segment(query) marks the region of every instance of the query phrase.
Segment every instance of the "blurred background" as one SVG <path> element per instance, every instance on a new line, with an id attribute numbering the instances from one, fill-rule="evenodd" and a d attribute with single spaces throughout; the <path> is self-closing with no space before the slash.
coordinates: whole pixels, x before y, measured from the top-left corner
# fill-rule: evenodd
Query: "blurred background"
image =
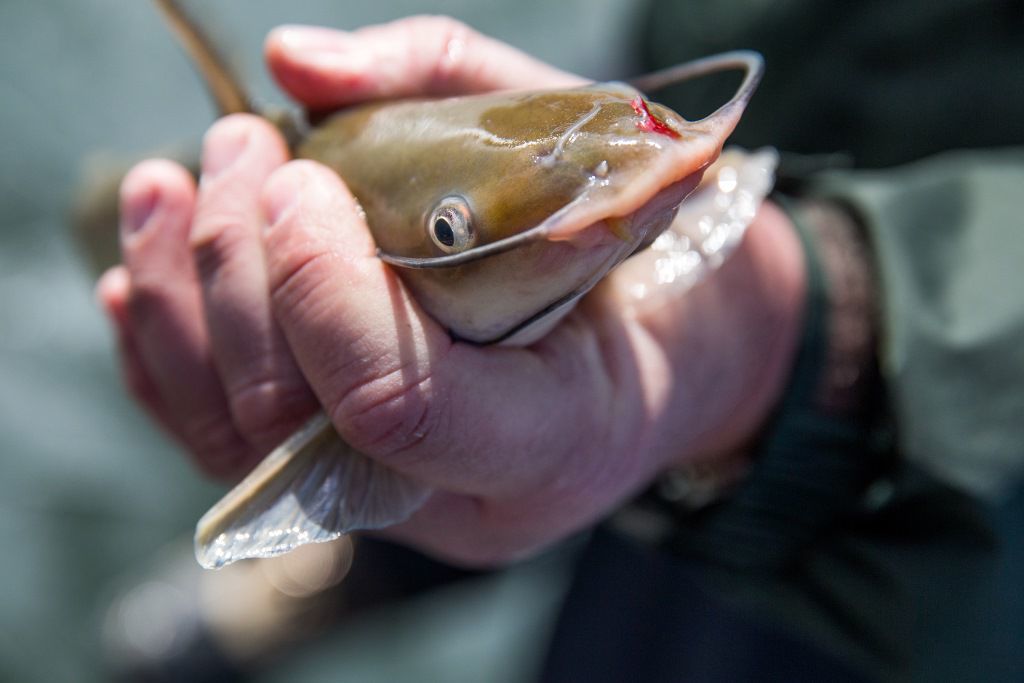
<path id="1" fill-rule="evenodd" d="M 203 480 L 177 448 L 153 428 L 123 393 L 113 361 L 113 341 L 91 294 L 95 275 L 70 236 L 69 219 L 76 186 L 153 152 L 188 156 L 215 115 L 200 83 L 150 3 L 115 0 L 2 0 L 0 12 L 0 350 L 0 681 L 103 681 L 135 671 L 139 680 L 242 680 L 522 681 L 534 675 L 568 580 L 572 545 L 498 574 L 472 574 L 422 565 L 420 558 L 391 548 L 364 549 L 395 568 L 399 590 L 416 597 L 362 614 L 360 628 L 334 625 L 340 613 L 364 609 L 352 596 L 337 598 L 313 614 L 306 589 L 286 589 L 279 576 L 240 572 L 234 586 L 202 575 L 191 560 L 190 539 L 194 523 L 224 489 Z M 284 102 L 262 68 L 261 43 L 268 29 L 282 23 L 307 23 L 349 28 L 424 12 L 449 14 L 564 69 L 604 81 L 638 72 L 645 49 L 638 39 L 646 5 L 628 0 L 484 0 L 341 2 L 335 0 L 223 0 L 188 4 L 265 105 Z M 955 670 L 977 680 L 1021 680 L 1024 623 L 1024 498 L 1018 489 L 990 510 L 1002 546 L 986 600 L 990 628 L 966 629 L 957 648 L 936 647 L 916 678 L 940 681 Z M 239 603 L 258 603 L 251 614 L 235 615 L 250 631 L 195 622 L 211 595 L 233 592 Z M 293 570 L 299 575 L 321 572 L 319 588 L 331 589 L 331 578 L 348 560 L 342 547 Z M 261 598 L 284 621 L 299 614 L 308 631 L 288 640 L 257 614 Z M 146 662 L 171 658 L 192 647 L 196 669 L 140 674 Z M 773 143 L 754 134 L 753 144 Z"/>

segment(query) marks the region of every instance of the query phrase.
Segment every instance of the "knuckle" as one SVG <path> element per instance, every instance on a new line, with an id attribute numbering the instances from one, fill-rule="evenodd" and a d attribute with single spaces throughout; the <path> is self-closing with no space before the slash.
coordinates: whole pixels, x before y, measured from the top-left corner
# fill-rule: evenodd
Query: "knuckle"
<path id="1" fill-rule="evenodd" d="M 215 476 L 226 476 L 237 470 L 249 457 L 248 449 L 235 430 L 234 425 L 224 415 L 214 414 L 191 415 L 183 423 L 181 435 L 185 443 L 194 454 L 197 462 L 204 471 Z"/>
<path id="2" fill-rule="evenodd" d="M 316 295 L 321 288 L 329 284 L 333 268 L 334 253 L 307 249 L 288 250 L 274 258 L 275 266 L 271 271 L 270 296 L 276 308 L 283 313 L 286 322 L 291 313 L 299 311 L 307 315 L 313 313 L 307 308 L 320 299 Z"/>
<path id="3" fill-rule="evenodd" d="M 228 393 L 232 414 L 238 427 L 248 440 L 256 444 L 275 444 L 285 431 L 304 418 L 317 406 L 307 385 L 278 376 L 257 375 L 251 378 Z"/>
<path id="4" fill-rule="evenodd" d="M 347 392 L 330 412 L 334 422 L 355 448 L 383 457 L 394 458 L 415 453 L 422 444 L 428 442 L 436 447 L 444 442 L 444 433 L 450 418 L 444 401 L 432 400 L 434 379 L 429 373 L 408 381 L 402 376 L 409 368 L 400 368 L 393 372 L 357 386 Z"/>
<path id="5" fill-rule="evenodd" d="M 442 91 L 464 80 L 467 65 L 466 54 L 472 54 L 476 33 L 471 27 L 456 19 L 446 16 L 429 15 L 414 18 L 416 22 L 410 22 L 408 29 L 411 34 L 408 44 L 411 51 L 421 50 L 422 36 L 429 35 L 429 51 L 426 55 L 420 54 L 410 55 L 414 63 L 422 63 L 427 65 L 426 80 L 431 90 Z"/>
<path id="6" fill-rule="evenodd" d="M 146 335 L 154 326 L 173 316 L 173 306 L 174 294 L 165 283 L 149 278 L 137 278 L 134 283 L 126 307 L 128 320 L 131 327 L 140 335 Z"/>
<path id="7" fill-rule="evenodd" d="M 199 277 L 204 280 L 214 276 L 239 253 L 240 247 L 247 236 L 248 227 L 244 218 L 239 212 L 226 211 L 208 212 L 198 218 L 191 232 L 189 241 Z"/>

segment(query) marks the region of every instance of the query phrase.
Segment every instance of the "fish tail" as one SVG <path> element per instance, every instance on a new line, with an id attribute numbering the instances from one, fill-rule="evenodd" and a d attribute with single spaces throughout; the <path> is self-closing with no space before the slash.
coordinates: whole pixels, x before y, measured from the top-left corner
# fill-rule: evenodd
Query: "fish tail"
<path id="1" fill-rule="evenodd" d="M 386 467 L 351 448 L 337 434 L 326 415 L 320 412 L 273 451 L 247 476 L 207 512 L 198 522 L 195 537 L 196 560 L 205 568 L 220 568 L 237 560 L 280 555 L 305 544 L 331 541 L 353 531 L 384 528 L 408 519 L 429 497 L 431 489 Z"/>

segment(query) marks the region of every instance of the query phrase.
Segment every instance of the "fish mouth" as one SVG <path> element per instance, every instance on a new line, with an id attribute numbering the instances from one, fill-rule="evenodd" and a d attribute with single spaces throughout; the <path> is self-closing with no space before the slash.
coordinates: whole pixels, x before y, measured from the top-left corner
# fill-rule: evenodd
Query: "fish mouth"
<path id="1" fill-rule="evenodd" d="M 598 217 L 581 225 L 577 213 L 591 199 L 587 193 L 583 193 L 536 226 L 518 234 L 455 254 L 431 257 L 407 257 L 389 253 L 378 248 L 377 255 L 382 261 L 394 266 L 413 269 L 435 269 L 459 266 L 512 250 L 533 242 L 548 239 L 568 239 L 601 222 L 613 220 L 613 216 Z M 624 218 L 629 218 L 640 212 L 674 210 L 699 184 L 704 168 L 697 171 L 659 190 L 633 210 L 625 213 Z"/>
<path id="2" fill-rule="evenodd" d="M 574 303 L 586 294 L 614 268 L 629 256 L 645 247 L 670 225 L 681 203 L 700 181 L 699 174 L 697 178 L 677 182 L 664 189 L 635 212 L 616 221 L 629 223 L 628 234 L 620 234 L 620 230 L 610 225 L 608 219 L 602 220 L 574 232 L 573 242 L 583 241 L 582 248 L 586 249 L 590 242 L 607 244 L 611 231 L 624 248 L 618 250 L 596 265 L 588 275 L 574 286 L 554 295 L 547 303 L 508 326 L 496 335 L 483 338 L 468 338 L 455 334 L 456 338 L 476 344 L 485 345 L 508 342 L 526 330 L 538 325 L 544 325 L 547 318 L 556 321 L 569 311 Z M 597 231 L 599 236 L 589 235 Z"/>

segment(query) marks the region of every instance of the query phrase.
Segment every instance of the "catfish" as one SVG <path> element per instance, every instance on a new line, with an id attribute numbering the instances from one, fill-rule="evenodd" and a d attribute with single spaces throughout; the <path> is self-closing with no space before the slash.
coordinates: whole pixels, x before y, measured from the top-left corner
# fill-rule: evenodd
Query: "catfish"
<path id="1" fill-rule="evenodd" d="M 651 244 L 671 223 L 681 203 L 697 186 L 738 122 L 764 71 L 763 59 L 756 52 L 738 51 L 709 57 L 623 82 L 599 83 L 571 89 L 502 92 L 440 99 L 415 99 L 364 104 L 319 117 L 314 125 L 275 117 L 298 157 L 319 161 L 338 173 L 360 204 L 381 259 L 392 266 L 424 310 L 462 343 L 528 345 L 540 339 L 593 287 L 626 258 Z M 215 569 L 244 558 L 277 556 L 305 544 L 332 540 L 354 531 L 383 528 L 406 520 L 429 498 L 432 489 L 384 466 L 348 446 L 321 412 L 290 436 L 199 520 L 195 537 L 196 557 L 202 566 Z M 252 110 L 244 91 L 199 29 L 172 0 L 157 2 L 198 67 L 222 114 Z M 745 76 L 731 99 L 708 116 L 692 122 L 643 94 L 714 72 L 739 69 Z"/>

